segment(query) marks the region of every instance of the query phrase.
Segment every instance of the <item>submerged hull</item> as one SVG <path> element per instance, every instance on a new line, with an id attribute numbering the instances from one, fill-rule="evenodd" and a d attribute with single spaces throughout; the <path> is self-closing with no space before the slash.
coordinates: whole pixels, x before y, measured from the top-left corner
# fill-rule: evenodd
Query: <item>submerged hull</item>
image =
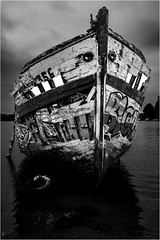
<path id="1" fill-rule="evenodd" d="M 72 164 L 88 174 L 102 178 L 111 162 L 116 160 L 128 150 L 132 143 L 136 132 L 138 117 L 144 98 L 144 93 L 149 81 L 150 70 L 146 65 L 144 56 L 136 47 L 126 41 L 119 35 L 108 29 L 108 11 L 102 7 L 98 14 L 96 28 L 95 27 L 95 21 L 88 33 L 79 36 L 48 50 L 25 65 L 18 80 L 14 84 L 11 91 L 15 99 L 15 132 L 17 141 L 22 152 L 28 155 L 36 155 L 42 153 L 53 155 L 53 160 L 63 165 Z"/>

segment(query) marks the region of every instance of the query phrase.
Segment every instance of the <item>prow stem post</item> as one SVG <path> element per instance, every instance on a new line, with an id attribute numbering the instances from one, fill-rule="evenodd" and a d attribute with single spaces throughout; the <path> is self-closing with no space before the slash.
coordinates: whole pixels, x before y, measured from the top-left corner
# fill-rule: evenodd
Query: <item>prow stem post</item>
<path id="1" fill-rule="evenodd" d="M 105 101 L 105 92 L 107 73 L 107 61 L 108 39 L 108 10 L 104 7 L 99 10 L 97 17 L 97 33 L 96 38 L 98 45 L 98 70 L 96 76 L 96 89 L 95 110 L 95 171 L 96 177 L 98 182 L 96 183 L 100 182 L 104 174 L 104 161 L 105 157 L 104 142 L 104 123 Z"/>

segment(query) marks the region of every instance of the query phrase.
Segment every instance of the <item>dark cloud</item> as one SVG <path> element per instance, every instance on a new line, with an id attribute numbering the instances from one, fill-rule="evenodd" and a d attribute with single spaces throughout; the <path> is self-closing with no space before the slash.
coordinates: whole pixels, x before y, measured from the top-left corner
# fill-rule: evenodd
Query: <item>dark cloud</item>
<path id="1" fill-rule="evenodd" d="M 137 37 L 136 38 L 137 43 L 145 48 L 158 48 L 159 46 L 159 23 L 156 21 L 151 21 L 148 19 L 144 19 L 146 20 L 137 21 L 137 22 L 133 30 L 133 34 Z"/>
<path id="2" fill-rule="evenodd" d="M 159 43 L 159 2 L 157 1 L 118 1 L 120 2 L 115 1 L 111 2 L 109 1 L 110 14 L 109 21 L 111 25 L 110 27 L 115 31 L 116 31 L 129 41 L 134 44 L 141 49 L 142 47 L 142 50 L 146 48 L 154 48 L 158 47 Z"/>
<path id="3" fill-rule="evenodd" d="M 30 58 L 32 58 L 44 51 L 48 48 L 52 47 L 62 41 L 65 32 L 61 30 L 55 22 L 60 22 L 61 18 L 60 13 L 58 15 L 57 10 L 53 12 L 50 8 L 50 2 L 45 3 L 43 2 L 24 2 L 20 2 L 22 3 L 17 2 L 13 5 L 11 5 L 7 1 L 7 5 L 3 3 L 2 26 L 2 45 L 7 45 L 6 49 L 7 49 L 13 53 L 18 56 L 23 54 L 29 56 L 30 54 Z M 60 9 L 61 4 L 59 4 L 52 2 L 56 7 Z M 69 9 L 68 4 L 64 4 L 64 7 Z M 61 13 L 63 13 L 62 9 Z"/>
<path id="4" fill-rule="evenodd" d="M 17 59 L 16 58 L 14 54 L 13 54 L 5 48 L 4 47 L 1 51 L 1 99 L 2 97 L 1 106 L 1 111 L 5 113 L 12 113 L 13 111 L 13 100 L 10 95 L 10 90 L 12 85 L 14 81 L 18 76 L 23 64 L 23 60 Z"/>
<path id="5" fill-rule="evenodd" d="M 10 90 L 14 80 L 18 78 L 19 74 L 22 69 L 24 65 L 29 59 L 26 55 L 20 55 L 22 56 L 18 58 L 10 49 L 7 45 L 3 39 L 2 43 L 3 42 L 1 50 L 1 111 L 4 113 L 12 113 L 14 108 L 13 100 L 10 95 Z"/>
<path id="6" fill-rule="evenodd" d="M 17 26 L 17 21 L 16 23 L 10 20 L 2 13 L 1 18 L 1 20 L 2 32 L 4 28 L 5 29 L 11 30 Z"/>
<path id="7" fill-rule="evenodd" d="M 26 59 L 22 58 L 20 59 L 16 58 L 16 55 L 9 51 L 4 48 L 1 51 L 1 68 L 2 84 L 4 80 L 3 79 L 9 78 L 13 77 L 12 78 L 11 82 L 17 75 L 17 71 L 20 71 L 22 69 L 23 65 L 24 64 Z"/>
<path id="8" fill-rule="evenodd" d="M 10 74 L 14 76 L 16 75 L 13 73 L 17 73 L 17 69 L 19 72 L 23 66 L 27 60 L 28 62 L 30 58 L 30 56 L 27 52 L 20 54 L 16 54 L 16 51 L 13 51 L 12 46 L 10 46 L 3 35 L 2 34 L 1 41 L 1 65 L 2 83 L 3 81 L 3 77 L 8 77 L 9 73 Z"/>
<path id="9" fill-rule="evenodd" d="M 73 8 L 72 7 L 70 3 L 66 1 L 51 1 L 49 2 L 50 6 L 59 11 L 65 11 L 74 12 L 77 11 Z"/>

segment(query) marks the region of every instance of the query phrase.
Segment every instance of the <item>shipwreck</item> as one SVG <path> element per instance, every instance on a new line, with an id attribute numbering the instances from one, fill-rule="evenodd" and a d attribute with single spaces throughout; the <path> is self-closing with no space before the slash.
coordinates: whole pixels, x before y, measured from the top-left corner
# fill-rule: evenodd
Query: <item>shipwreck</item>
<path id="1" fill-rule="evenodd" d="M 137 127 L 138 117 L 143 103 L 145 90 L 148 85 L 150 77 L 150 69 L 147 67 L 145 58 L 141 51 L 118 34 L 111 30 L 108 26 L 108 10 L 104 7 L 99 10 L 95 20 L 91 17 L 91 28 L 84 34 L 79 35 L 48 50 L 38 56 L 26 64 L 22 70 L 19 77 L 14 83 L 11 90 L 11 94 L 14 98 L 15 105 L 14 122 L 14 133 L 20 149 L 24 153 L 28 156 L 35 156 L 41 153 L 48 153 L 53 156 L 53 161 L 59 164 L 74 164 L 76 167 L 90 176 L 95 177 L 96 181 L 101 180 L 106 172 L 109 165 L 121 157 L 130 147 L 133 141 Z M 13 145 L 13 138 L 10 144 Z"/>

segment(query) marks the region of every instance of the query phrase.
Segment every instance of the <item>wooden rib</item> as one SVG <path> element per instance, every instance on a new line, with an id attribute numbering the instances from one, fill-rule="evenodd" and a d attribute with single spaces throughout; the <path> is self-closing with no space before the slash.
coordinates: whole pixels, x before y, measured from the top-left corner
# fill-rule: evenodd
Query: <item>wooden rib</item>
<path id="1" fill-rule="evenodd" d="M 33 117 L 35 121 L 35 124 L 38 130 L 38 133 L 37 134 L 40 140 L 40 142 L 42 142 L 44 144 L 47 142 L 46 135 L 44 132 L 44 128 L 43 127 L 38 120 L 35 114 L 34 113 Z"/>
<path id="2" fill-rule="evenodd" d="M 88 114 L 85 114 L 86 118 L 87 125 L 89 134 L 89 139 L 92 140 L 93 138 L 93 134 L 94 136 L 93 131 L 93 125 L 91 120 L 91 116 L 89 112 Z"/>
<path id="3" fill-rule="evenodd" d="M 80 121 L 80 117 L 76 116 L 78 117 L 74 117 L 74 121 L 77 133 L 80 140 L 84 140 L 84 136 L 83 135 L 81 126 Z"/>
<path id="4" fill-rule="evenodd" d="M 90 101 L 95 93 L 96 89 L 96 88 L 97 87 L 93 86 L 88 95 L 86 99 L 87 102 L 91 102 Z"/>
<path id="5" fill-rule="evenodd" d="M 40 139 L 38 138 L 36 133 L 35 133 L 32 123 L 30 127 L 32 134 L 32 135 L 34 138 L 36 142 L 40 142 L 38 140 Z"/>
<path id="6" fill-rule="evenodd" d="M 61 142 L 66 142 L 66 139 L 60 125 L 60 123 L 54 123 L 55 128 L 57 132 Z"/>
<path id="7" fill-rule="evenodd" d="M 68 119 L 66 120 L 63 121 L 63 122 L 66 130 L 68 134 L 70 140 L 76 139 L 75 138 L 72 132 L 70 123 Z"/>
<path id="8" fill-rule="evenodd" d="M 62 123 L 61 126 L 62 131 L 66 140 L 69 141 L 70 139 L 70 138 L 66 130 L 64 123 Z"/>
<path id="9" fill-rule="evenodd" d="M 41 140 L 38 133 L 38 130 L 36 122 L 33 116 L 29 116 L 25 117 L 26 124 L 28 125 L 33 137 L 36 142 L 41 142 Z"/>

